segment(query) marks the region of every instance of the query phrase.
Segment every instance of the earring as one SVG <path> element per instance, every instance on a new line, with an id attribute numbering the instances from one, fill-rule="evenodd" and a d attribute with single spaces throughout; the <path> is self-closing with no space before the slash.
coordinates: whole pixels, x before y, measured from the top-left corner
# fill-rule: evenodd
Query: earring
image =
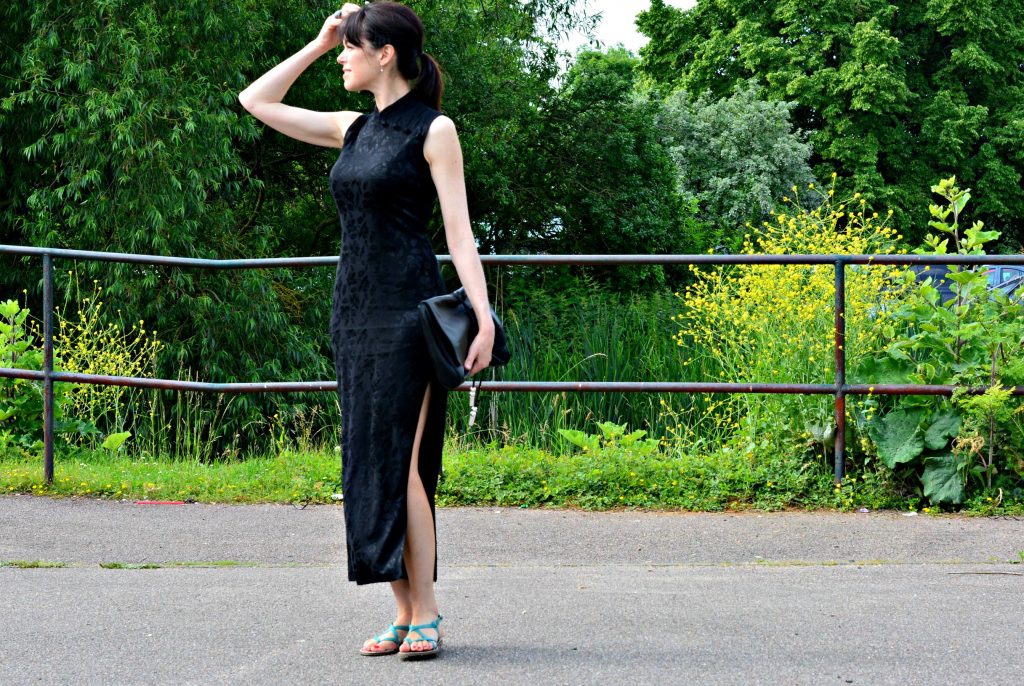
<path id="1" fill-rule="evenodd" d="M 382 64 L 380 67 L 380 73 L 383 73 L 384 69 Z"/>

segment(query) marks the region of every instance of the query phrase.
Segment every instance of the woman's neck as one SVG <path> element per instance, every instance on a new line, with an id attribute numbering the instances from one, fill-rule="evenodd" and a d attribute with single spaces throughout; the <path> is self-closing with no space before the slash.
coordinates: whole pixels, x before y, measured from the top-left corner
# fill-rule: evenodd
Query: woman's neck
<path id="1" fill-rule="evenodd" d="M 410 92 L 411 88 L 408 82 L 403 79 L 395 78 L 387 81 L 371 91 L 373 93 L 377 110 L 382 111 L 389 106 Z"/>

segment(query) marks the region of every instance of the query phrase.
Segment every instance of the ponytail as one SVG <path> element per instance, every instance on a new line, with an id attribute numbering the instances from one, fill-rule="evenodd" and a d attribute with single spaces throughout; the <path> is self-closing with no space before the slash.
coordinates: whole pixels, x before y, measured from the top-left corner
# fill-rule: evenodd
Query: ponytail
<path id="1" fill-rule="evenodd" d="M 419 75 L 414 84 L 413 89 L 420 100 L 434 109 L 440 111 L 444 87 L 440 66 L 432 56 L 422 52 L 419 59 L 420 65 Z"/>

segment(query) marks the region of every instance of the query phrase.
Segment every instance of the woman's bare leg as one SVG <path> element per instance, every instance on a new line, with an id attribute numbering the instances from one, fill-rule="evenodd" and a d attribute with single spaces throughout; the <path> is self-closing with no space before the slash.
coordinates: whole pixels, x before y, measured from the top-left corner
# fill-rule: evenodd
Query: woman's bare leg
<path id="1" fill-rule="evenodd" d="M 391 582 L 391 588 L 396 600 L 396 614 L 393 624 L 397 626 L 406 626 L 411 623 L 412 613 L 412 606 L 409 589 L 409 581 L 404 579 Z M 388 651 L 394 649 L 406 635 L 406 631 L 396 631 L 398 640 L 393 642 L 388 640 L 383 640 L 379 643 L 373 638 L 368 639 L 363 645 L 363 650 L 370 651 Z"/>
<path id="2" fill-rule="evenodd" d="M 411 606 L 411 624 L 424 624 L 434 621 L 438 615 L 438 607 L 434 591 L 435 543 L 435 529 L 429 501 L 419 474 L 418 464 L 419 450 L 428 412 L 430 399 L 430 388 L 428 384 L 422 405 L 412 452 L 407 499 L 407 531 L 404 558 L 409 577 L 408 586 L 409 601 Z M 425 650 L 431 647 L 427 641 L 416 641 L 411 644 L 403 644 L 400 650 Z M 429 629 L 422 629 L 422 636 L 434 639 L 439 638 L 439 632 Z"/>
<path id="3" fill-rule="evenodd" d="M 434 598 L 434 526 L 426 491 L 420 478 L 419 464 L 420 440 L 427 422 L 427 414 L 430 404 L 430 386 L 427 387 L 420 410 L 420 417 L 416 425 L 416 436 L 413 440 L 413 455 L 409 470 L 408 509 L 406 539 L 406 549 L 402 551 L 409 577 L 390 583 L 396 607 L 393 623 L 397 626 L 407 626 L 413 624 L 425 624 L 437 615 L 437 602 Z M 390 640 L 378 642 L 371 638 L 361 646 L 366 650 L 394 650 Z M 423 604 L 421 599 L 429 596 L 428 605 L 433 608 L 433 614 L 424 620 L 422 608 Z M 406 636 L 406 632 L 398 632 L 398 644 Z M 411 579 L 419 583 L 415 593 L 412 587 Z M 424 590 L 423 577 L 429 582 L 428 588 Z M 417 644 L 429 647 L 429 643 L 422 641 Z M 423 560 L 424 552 L 430 555 Z M 435 638 L 428 630 L 430 638 Z"/>

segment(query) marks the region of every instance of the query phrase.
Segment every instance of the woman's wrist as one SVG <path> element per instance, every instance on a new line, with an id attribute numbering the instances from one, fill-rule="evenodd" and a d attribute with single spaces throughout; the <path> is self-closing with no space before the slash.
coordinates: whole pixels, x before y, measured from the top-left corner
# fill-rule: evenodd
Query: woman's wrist
<path id="1" fill-rule="evenodd" d="M 479 330 L 482 333 L 487 333 L 493 336 L 495 332 L 495 328 L 494 323 L 490 316 L 486 316 L 488 317 L 482 319 L 480 323 Z"/>
<path id="2" fill-rule="evenodd" d="M 323 45 L 319 40 L 315 39 L 305 45 L 301 52 L 305 52 L 313 56 L 315 59 L 320 57 L 329 52 L 334 46 Z"/>

